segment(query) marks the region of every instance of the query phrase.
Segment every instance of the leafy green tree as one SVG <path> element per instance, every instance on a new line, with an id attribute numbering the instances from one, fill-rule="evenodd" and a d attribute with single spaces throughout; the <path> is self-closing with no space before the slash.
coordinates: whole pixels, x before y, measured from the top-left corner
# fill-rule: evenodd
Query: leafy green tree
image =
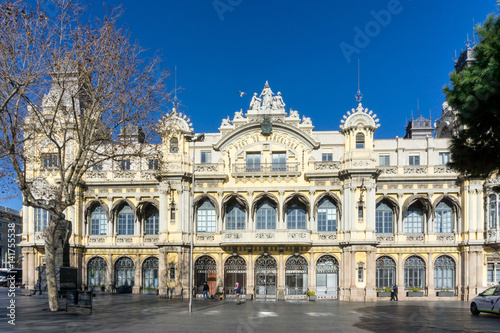
<path id="1" fill-rule="evenodd" d="M 473 177 L 484 177 L 500 171 L 500 15 L 491 14 L 484 23 L 476 27 L 476 32 L 479 37 L 479 42 L 474 48 L 473 52 L 475 60 L 458 72 L 454 71 L 450 74 L 451 82 L 451 87 L 445 85 L 444 90 L 449 105 L 458 111 L 458 121 L 461 129 L 452 138 L 451 150 L 452 160 L 451 166 L 463 174 Z"/>

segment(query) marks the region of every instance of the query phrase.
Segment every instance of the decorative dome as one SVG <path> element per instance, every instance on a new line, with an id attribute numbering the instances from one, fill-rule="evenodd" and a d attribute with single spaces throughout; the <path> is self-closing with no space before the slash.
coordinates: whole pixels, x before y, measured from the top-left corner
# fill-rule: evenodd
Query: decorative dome
<path id="1" fill-rule="evenodd" d="M 190 122 L 190 118 L 185 115 L 178 113 L 175 107 L 174 107 L 171 112 L 162 117 L 159 122 L 158 127 L 158 132 L 162 135 L 169 133 L 174 133 L 178 132 L 183 133 L 193 133 L 192 123 Z"/>
<path id="2" fill-rule="evenodd" d="M 350 130 L 350 129 L 362 127 L 363 128 L 367 128 L 373 131 L 380 127 L 379 120 L 376 114 L 372 114 L 373 111 L 363 107 L 361 103 L 359 103 L 357 108 L 350 111 L 347 111 L 347 115 L 344 115 L 340 125 L 341 131 L 343 133 Z"/>

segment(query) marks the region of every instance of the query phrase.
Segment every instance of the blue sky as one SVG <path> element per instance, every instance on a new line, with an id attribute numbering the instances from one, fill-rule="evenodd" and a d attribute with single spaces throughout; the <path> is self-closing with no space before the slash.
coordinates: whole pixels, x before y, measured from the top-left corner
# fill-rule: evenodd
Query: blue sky
<path id="1" fill-rule="evenodd" d="M 455 53 L 465 48 L 467 33 L 472 40 L 473 22 L 482 23 L 489 13 L 498 12 L 495 0 L 420 0 L 343 1 L 213 0 L 186 0 L 142 1 L 106 0 L 107 7 L 122 5 L 125 12 L 119 23 L 145 48 L 151 52 L 159 50 L 165 59 L 165 66 L 173 72 L 177 65 L 177 83 L 182 89 L 177 96 L 182 104 L 181 111 L 191 117 L 195 132 L 216 132 L 222 120 L 241 108 L 247 110 L 253 92 L 260 93 L 267 79 L 274 93 L 281 92 L 287 109 L 292 108 L 311 118 L 316 130 L 338 130 L 343 115 L 357 104 L 354 97 L 357 91 L 357 64 L 360 59 L 362 104 L 377 113 L 381 126 L 375 133 L 376 140 L 404 136 L 407 120 L 417 114 L 417 98 L 421 114 L 434 120 L 439 117 L 444 99 L 442 87 L 449 82 L 449 74 L 453 69 Z M 20 199 L 0 203 L 16 209 L 21 209 Z M 241 97 L 237 93 L 238 89 L 249 94 Z M 173 75 L 169 88 L 174 89 Z"/>

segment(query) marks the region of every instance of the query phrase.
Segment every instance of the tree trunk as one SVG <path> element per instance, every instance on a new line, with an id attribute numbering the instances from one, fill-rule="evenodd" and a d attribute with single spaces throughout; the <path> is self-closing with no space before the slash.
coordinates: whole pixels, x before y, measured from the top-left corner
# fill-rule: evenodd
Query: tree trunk
<path id="1" fill-rule="evenodd" d="M 58 303 L 58 292 L 56 271 L 58 267 L 63 267 L 63 252 L 65 243 L 68 241 L 70 232 L 70 224 L 64 218 L 57 220 L 50 220 L 49 224 L 44 232 L 45 244 L 46 268 L 48 298 L 50 311 L 58 311 L 59 308 Z"/>

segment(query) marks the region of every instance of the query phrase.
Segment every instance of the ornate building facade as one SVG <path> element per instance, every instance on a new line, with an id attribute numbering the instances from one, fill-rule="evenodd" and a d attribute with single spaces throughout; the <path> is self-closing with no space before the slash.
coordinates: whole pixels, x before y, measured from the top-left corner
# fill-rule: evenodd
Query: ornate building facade
<path id="1" fill-rule="evenodd" d="M 70 240 L 71 266 L 79 268 L 79 284 L 83 288 L 112 292 L 157 293 L 175 297 L 188 296 L 191 226 L 194 230 L 194 285 L 199 295 L 206 280 L 212 293 L 233 294 L 236 280 L 241 283 L 244 291 L 258 298 L 305 299 L 307 290 L 314 291 L 318 299 L 361 300 L 376 300 L 379 292 L 395 283 L 399 284 L 401 300 L 415 295 L 431 300 L 448 294 L 447 299 L 468 300 L 488 285 L 500 279 L 499 178 L 485 180 L 464 178 L 449 168 L 449 138 L 418 136 L 412 138 L 374 139 L 374 133 L 380 125 L 376 115 L 360 103 L 340 119 L 340 131 L 315 131 L 311 119 L 291 109 L 287 113 L 281 93 L 274 94 L 267 82 L 261 94 L 255 93 L 246 112 L 242 110 L 223 120 L 217 132 L 205 134 L 204 142 L 193 142 L 188 135 L 193 131 L 188 118 L 175 110 L 161 119 L 161 127 L 167 128 L 159 145 L 161 154 L 141 159 L 105 163 L 87 172 L 78 203 L 66 213 L 74 225 Z M 48 216 L 42 210 L 25 207 L 23 213 L 24 283 L 32 290 L 36 281 L 35 268 L 45 262 L 42 232 Z M 194 185 L 194 201 L 191 191 Z"/>

